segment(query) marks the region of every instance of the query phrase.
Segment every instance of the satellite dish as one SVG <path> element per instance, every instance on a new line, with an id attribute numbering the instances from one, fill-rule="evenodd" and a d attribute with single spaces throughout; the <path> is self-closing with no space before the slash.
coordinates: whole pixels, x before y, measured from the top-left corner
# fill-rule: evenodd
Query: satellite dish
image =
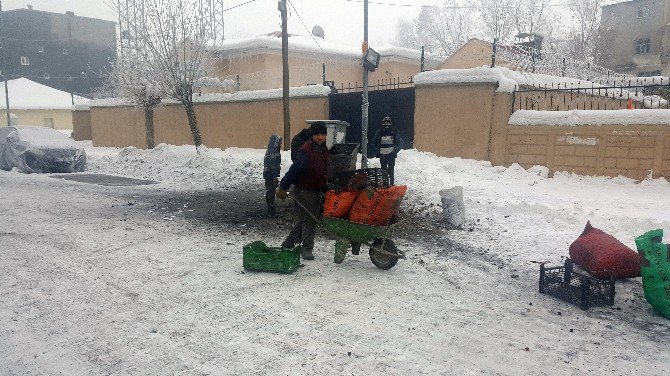
<path id="1" fill-rule="evenodd" d="M 323 29 L 319 26 L 317 25 L 313 27 L 312 34 L 323 39 L 325 38 L 325 35 Z"/>

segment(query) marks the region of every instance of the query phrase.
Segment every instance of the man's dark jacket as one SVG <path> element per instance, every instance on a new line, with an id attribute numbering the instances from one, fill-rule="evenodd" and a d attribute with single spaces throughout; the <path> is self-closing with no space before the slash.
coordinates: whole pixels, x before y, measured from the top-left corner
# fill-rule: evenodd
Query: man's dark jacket
<path id="1" fill-rule="evenodd" d="M 281 137 L 277 135 L 271 135 L 264 158 L 264 163 L 263 178 L 266 180 L 271 180 L 275 178 L 279 177 L 281 168 L 281 158 L 280 149 Z"/>
<path id="2" fill-rule="evenodd" d="M 327 175 L 329 160 L 329 153 L 325 143 L 320 145 L 311 139 L 298 150 L 295 161 L 291 166 L 280 182 L 280 188 L 284 190 L 288 190 L 292 184 L 301 190 L 318 191 L 323 189 L 327 182 Z"/>

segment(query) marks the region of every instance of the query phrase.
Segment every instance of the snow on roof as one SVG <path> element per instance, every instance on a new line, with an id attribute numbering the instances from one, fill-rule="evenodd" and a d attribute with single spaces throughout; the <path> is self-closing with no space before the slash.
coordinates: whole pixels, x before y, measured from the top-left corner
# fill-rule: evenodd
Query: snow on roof
<path id="1" fill-rule="evenodd" d="M 334 44 L 326 42 L 319 38 L 313 38 L 302 36 L 292 36 L 288 38 L 289 46 L 289 52 L 294 52 L 312 55 L 327 55 L 335 58 L 356 59 L 361 59 L 362 55 L 360 47 L 353 47 Z M 243 55 L 251 55 L 268 51 L 281 51 L 282 46 L 280 38 L 267 36 L 260 36 L 252 38 L 227 40 L 214 47 L 214 50 L 225 52 L 228 56 Z M 422 51 L 388 45 L 372 48 L 382 56 L 382 61 L 386 59 L 403 62 L 410 60 L 419 63 Z M 429 69 L 439 66 L 446 58 L 435 54 L 425 53 L 424 58 L 425 62 Z"/>
<path id="2" fill-rule="evenodd" d="M 509 125 L 518 126 L 581 126 L 594 125 L 598 126 L 611 125 L 670 125 L 670 110 L 666 109 L 625 109 L 623 110 L 586 110 L 552 111 L 520 110 L 513 113 L 509 121 Z"/>
<path id="3" fill-rule="evenodd" d="M 42 110 L 53 109 L 72 109 L 72 98 L 70 93 L 55 89 L 38 83 L 25 78 L 20 78 L 7 81 L 9 97 L 9 104 L 10 110 L 27 110 L 38 109 Z M 75 104 L 85 104 L 88 99 L 75 95 L 74 100 Z M 0 100 L 4 105 L 6 96 L 4 90 L 0 90 Z"/>
<path id="4" fill-rule="evenodd" d="M 283 97 L 283 89 L 271 89 L 269 90 L 243 91 L 232 93 L 211 93 L 193 96 L 194 102 L 199 103 L 238 102 L 258 101 L 269 100 L 277 100 Z M 301 87 L 293 87 L 289 88 L 289 98 L 327 97 L 331 93 L 331 89 L 327 86 L 319 85 L 310 85 Z M 128 99 L 122 98 L 109 98 L 107 99 L 99 99 L 89 102 L 90 107 L 101 107 L 130 106 L 134 105 Z M 175 100 L 167 99 L 162 102 L 164 104 L 178 103 Z"/>

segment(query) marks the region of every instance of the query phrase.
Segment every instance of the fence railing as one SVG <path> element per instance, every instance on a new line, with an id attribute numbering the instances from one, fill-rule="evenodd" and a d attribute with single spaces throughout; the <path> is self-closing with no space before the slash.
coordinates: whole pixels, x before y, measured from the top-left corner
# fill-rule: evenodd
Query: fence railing
<path id="1" fill-rule="evenodd" d="M 409 88 L 414 87 L 413 77 L 411 76 L 407 78 L 399 78 L 401 77 L 378 80 L 369 82 L 368 87 L 369 91 Z M 337 93 L 344 93 L 359 92 L 363 91 L 363 82 L 347 83 L 346 85 L 342 83 L 338 86 L 333 86 L 337 91 Z"/>
<path id="2" fill-rule="evenodd" d="M 576 109 L 589 110 L 634 109 L 670 109 L 670 82 L 661 80 L 654 84 L 643 82 L 604 86 L 593 83 L 590 87 L 582 86 L 575 87 L 574 84 L 550 85 L 540 88 L 521 89 L 514 92 L 513 110 L 530 110 L 559 111 Z"/>

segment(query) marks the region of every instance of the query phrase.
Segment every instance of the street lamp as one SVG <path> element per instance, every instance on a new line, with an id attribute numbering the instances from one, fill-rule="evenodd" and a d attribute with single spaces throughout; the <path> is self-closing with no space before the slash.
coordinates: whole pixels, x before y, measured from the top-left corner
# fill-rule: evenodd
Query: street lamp
<path id="1" fill-rule="evenodd" d="M 378 67 L 380 58 L 380 54 L 375 51 L 371 48 L 368 48 L 365 53 L 363 61 L 363 65 L 365 69 L 371 72 L 374 72 L 377 67 Z"/>

